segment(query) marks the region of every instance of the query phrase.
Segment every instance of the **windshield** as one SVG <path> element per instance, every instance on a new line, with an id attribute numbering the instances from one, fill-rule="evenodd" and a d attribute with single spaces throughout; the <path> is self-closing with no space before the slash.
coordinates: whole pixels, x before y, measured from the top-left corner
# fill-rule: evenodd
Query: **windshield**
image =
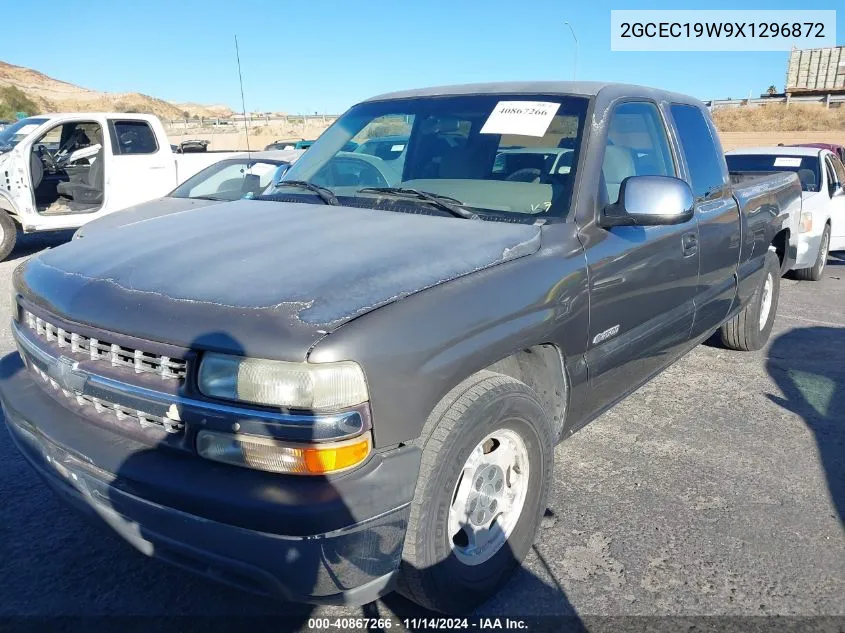
<path id="1" fill-rule="evenodd" d="M 0 152 L 10 151 L 22 140 L 34 130 L 42 124 L 46 122 L 47 118 L 27 118 L 18 121 L 0 130 Z"/>
<path id="2" fill-rule="evenodd" d="M 737 154 L 725 156 L 729 172 L 756 172 L 760 173 L 775 172 L 793 172 L 798 174 L 802 189 L 806 192 L 818 192 L 821 182 L 819 160 L 817 156 L 799 156 L 764 154 Z"/>
<path id="3" fill-rule="evenodd" d="M 401 196 L 403 205 L 432 206 L 432 201 L 400 192 L 396 188 L 441 196 L 485 219 L 530 222 L 545 216 L 563 217 L 568 214 L 588 100 L 582 97 L 535 94 L 482 95 L 400 99 L 358 104 L 335 122 L 287 173 L 283 179 L 303 181 L 331 189 L 341 204 L 386 208 L 383 195 Z M 314 195 L 291 186 L 274 190 L 285 197 Z M 353 152 L 343 151 L 350 140 L 358 147 Z M 365 190 L 380 187 L 382 192 Z"/>
<path id="4" fill-rule="evenodd" d="M 271 183 L 281 175 L 278 171 L 286 169 L 290 164 L 280 161 L 273 161 L 250 159 L 246 157 L 240 159 L 230 159 L 221 161 L 210 166 L 199 172 L 174 189 L 168 196 L 178 198 L 198 198 L 229 201 L 257 196 L 266 190 Z"/>

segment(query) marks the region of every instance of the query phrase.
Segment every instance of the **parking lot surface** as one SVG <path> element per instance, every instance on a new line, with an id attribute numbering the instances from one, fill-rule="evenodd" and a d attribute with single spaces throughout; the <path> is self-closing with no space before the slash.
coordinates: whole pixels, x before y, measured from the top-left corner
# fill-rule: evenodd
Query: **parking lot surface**
<path id="1" fill-rule="evenodd" d="M 477 614 L 497 616 L 575 615 L 581 616 L 845 616 L 845 255 L 831 257 L 821 283 L 783 279 L 776 323 L 768 346 L 761 352 L 743 353 L 705 344 L 557 448 L 550 512 L 521 572 Z M 308 618 L 380 614 L 400 619 L 424 613 L 400 597 L 391 596 L 370 607 L 312 607 L 279 603 L 240 592 L 144 557 L 104 528 L 93 526 L 59 503 L 19 456 L 5 431 L 0 436 L 0 596 L 0 618 L 92 616 L 184 616 L 179 631 L 208 631 L 210 621 L 190 619 L 198 615 L 222 622 L 229 618 L 286 616 L 284 628 L 307 627 Z M 8 323 L 12 271 L 25 257 L 68 237 L 24 237 L 9 260 L 0 264 L 0 347 L 3 356 L 14 351 Z"/>

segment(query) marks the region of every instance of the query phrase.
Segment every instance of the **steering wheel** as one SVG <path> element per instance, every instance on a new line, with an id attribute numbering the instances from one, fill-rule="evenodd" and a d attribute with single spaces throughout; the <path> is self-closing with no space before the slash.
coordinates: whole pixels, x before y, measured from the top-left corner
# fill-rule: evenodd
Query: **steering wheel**
<path id="1" fill-rule="evenodd" d="M 389 186 L 389 182 L 382 172 L 374 165 L 365 160 L 355 157 L 346 156 L 342 157 L 335 157 L 329 160 L 314 177 L 313 181 L 318 184 L 331 186 L 384 187 Z M 344 163 L 349 166 L 356 165 L 358 169 L 357 182 L 347 182 L 349 177 L 344 175 L 340 168 Z"/>
<path id="2" fill-rule="evenodd" d="M 504 180 L 514 182 L 539 183 L 542 176 L 542 171 L 537 168 L 532 168 L 528 167 L 519 169 L 507 176 Z"/>
<path id="3" fill-rule="evenodd" d="M 57 170 L 58 166 L 56 161 L 52 154 L 46 149 L 44 145 L 37 145 L 37 154 L 44 164 L 48 171 L 53 172 Z"/>

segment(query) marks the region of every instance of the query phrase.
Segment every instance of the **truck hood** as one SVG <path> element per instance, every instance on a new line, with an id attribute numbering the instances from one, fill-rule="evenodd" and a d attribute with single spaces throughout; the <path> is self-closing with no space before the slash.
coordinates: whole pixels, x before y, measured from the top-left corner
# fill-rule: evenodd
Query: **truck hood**
<path id="1" fill-rule="evenodd" d="M 16 290 L 46 309 L 77 322 L 146 339 L 184 346 L 293 360 L 305 359 L 310 348 L 323 336 L 360 315 L 438 284 L 536 252 L 540 246 L 540 226 L 471 220 L 346 207 L 244 200 L 173 214 L 104 231 L 39 254 L 15 271 Z"/>
<path id="2" fill-rule="evenodd" d="M 195 198 L 177 198 L 168 196 L 135 205 L 114 213 L 109 214 L 85 224 L 76 234 L 81 237 L 88 237 L 103 230 L 112 228 L 196 208 L 219 204 L 224 201 Z"/>

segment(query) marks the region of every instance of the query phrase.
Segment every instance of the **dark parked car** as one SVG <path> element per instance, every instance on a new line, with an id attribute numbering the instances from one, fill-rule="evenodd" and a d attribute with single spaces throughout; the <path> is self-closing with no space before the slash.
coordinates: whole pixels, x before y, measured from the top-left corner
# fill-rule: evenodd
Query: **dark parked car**
<path id="1" fill-rule="evenodd" d="M 0 389 L 7 425 L 20 452 L 64 500 L 102 519 L 141 551 L 234 585 L 282 599 L 363 604 L 396 587 L 422 605 L 445 612 L 468 611 L 504 584 L 534 542 L 552 480 L 553 447 L 714 333 L 733 349 L 758 350 L 770 336 L 778 301 L 783 208 L 802 195 L 796 174 L 776 174 L 733 188 L 707 108 L 691 97 L 628 85 L 543 82 L 454 86 L 389 94 L 354 106 L 314 143 L 270 196 L 160 217 L 99 233 L 37 254 L 16 270 L 13 331 L 21 353 L 4 358 Z M 354 181 L 359 170 L 333 176 L 334 188 L 313 183 L 355 134 L 365 138 L 384 116 L 415 121 L 401 169 L 386 186 L 371 188 Z M 575 152 L 568 170 L 542 169 L 530 183 L 493 170 L 502 148 L 565 147 Z"/>
<path id="2" fill-rule="evenodd" d="M 300 149 L 304 150 L 309 148 L 314 142 L 313 140 L 287 141 L 278 140 L 265 147 L 265 151 L 271 150 Z"/>

